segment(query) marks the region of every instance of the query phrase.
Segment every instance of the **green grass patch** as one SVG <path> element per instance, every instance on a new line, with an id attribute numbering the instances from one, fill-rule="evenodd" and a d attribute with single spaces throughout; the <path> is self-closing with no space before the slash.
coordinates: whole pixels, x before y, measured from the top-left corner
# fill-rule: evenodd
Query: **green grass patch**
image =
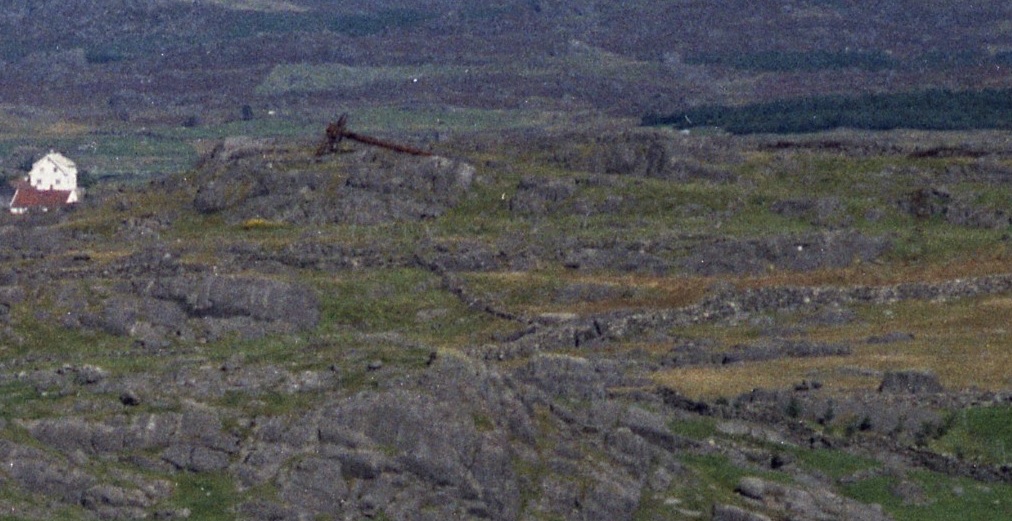
<path id="1" fill-rule="evenodd" d="M 421 270 L 405 269 L 375 270 L 332 279 L 324 288 L 322 306 L 322 320 L 324 324 L 340 327 L 350 327 L 354 330 L 363 332 L 402 331 L 417 329 L 416 312 L 422 309 L 450 304 L 440 288 L 440 281 L 435 275 Z"/>
<path id="2" fill-rule="evenodd" d="M 415 66 L 351 66 L 337 63 L 319 64 L 299 63 L 295 64 L 278 64 L 256 89 L 259 94 L 275 94 L 293 92 L 310 92 L 358 88 L 379 83 L 397 83 L 408 84 L 420 80 L 445 79 L 464 75 L 466 67 L 460 66 L 451 66 L 424 64 Z"/>
<path id="3" fill-rule="evenodd" d="M 86 171 L 93 179 L 101 181 L 115 180 L 119 181 L 144 179 L 154 176 L 172 174 L 188 168 L 197 158 L 196 152 L 189 142 L 150 133 L 106 133 L 86 133 L 46 140 L 49 147 L 62 152 L 75 161 L 79 169 Z"/>
<path id="4" fill-rule="evenodd" d="M 492 318 L 486 314 L 468 309 L 452 294 L 444 289 L 440 277 L 423 270 L 402 268 L 398 269 L 377 269 L 366 272 L 351 272 L 339 278 L 324 277 L 315 279 L 321 288 L 321 324 L 319 333 L 325 337 L 334 334 L 395 332 L 406 341 L 450 347 L 487 341 L 491 333 L 512 325 Z"/>
<path id="5" fill-rule="evenodd" d="M 843 487 L 843 491 L 847 496 L 867 504 L 878 504 L 884 506 L 895 504 L 899 505 L 900 503 L 889 490 L 898 482 L 897 478 L 889 476 L 875 476 Z"/>
<path id="6" fill-rule="evenodd" d="M 987 521 L 1008 520 L 1008 513 L 1012 505 L 1012 487 L 1007 484 L 987 484 L 963 478 L 954 478 L 925 471 L 911 472 L 907 479 L 923 491 L 922 501 L 916 502 L 906 501 L 894 491 L 901 479 L 896 476 L 877 476 L 842 487 L 844 494 L 861 502 L 882 505 L 888 514 L 898 521 L 946 521 L 954 519 L 969 519 Z"/>
<path id="7" fill-rule="evenodd" d="M 105 360 L 110 355 L 130 348 L 130 339 L 114 336 L 98 331 L 74 328 L 67 328 L 53 323 L 55 318 L 68 311 L 55 306 L 50 302 L 43 301 L 29 309 L 22 307 L 15 307 L 12 311 L 14 329 L 20 337 L 22 341 L 1 347 L 0 353 L 12 357 L 42 354 L 57 355 L 64 363 L 89 363 L 93 361 Z M 43 310 L 50 310 L 49 314 L 42 316 L 35 315 Z"/>
<path id="8" fill-rule="evenodd" d="M 531 111 L 504 109 L 486 109 L 462 107 L 422 107 L 415 109 L 409 109 L 387 106 L 356 108 L 351 122 L 352 128 L 370 132 L 413 131 L 431 132 L 435 128 L 471 132 L 495 131 L 510 128 L 541 128 L 548 125 L 552 115 Z"/>
<path id="9" fill-rule="evenodd" d="M 680 419 L 669 422 L 668 427 L 673 434 L 699 440 L 709 438 L 717 434 L 717 420 L 713 418 L 700 416 L 689 419 Z"/>
<path id="10" fill-rule="evenodd" d="M 63 521 L 74 521 L 94 519 L 94 515 L 79 507 L 57 507 L 49 506 L 45 510 L 50 519 L 59 519 Z M 0 502 L 11 511 L 25 510 L 30 512 L 43 510 L 40 506 L 34 503 L 40 503 L 40 501 L 28 502 L 5 498 L 4 494 L 0 494 Z M 40 518 L 30 515 L 20 516 L 15 513 L 0 515 L 0 521 L 36 521 Z"/>
<path id="11" fill-rule="evenodd" d="M 733 492 L 743 477 L 754 476 L 775 481 L 785 481 L 787 477 L 779 473 L 754 469 L 748 469 L 737 466 L 725 456 L 720 454 L 713 454 L 699 455 L 690 454 L 681 457 L 681 461 L 698 473 L 704 482 L 715 485 L 724 491 Z"/>
<path id="12" fill-rule="evenodd" d="M 824 449 L 797 449 L 790 451 L 803 466 L 820 472 L 834 478 L 838 478 L 853 474 L 860 471 L 879 467 L 881 464 L 876 460 L 851 454 L 842 450 Z"/>
<path id="13" fill-rule="evenodd" d="M 175 490 L 168 502 L 172 507 L 189 509 L 191 513 L 191 518 L 209 521 L 231 521 L 235 519 L 236 514 L 235 510 L 239 503 L 240 496 L 231 477 L 222 473 L 198 473 L 180 472 L 174 476 Z"/>
<path id="14" fill-rule="evenodd" d="M 786 476 L 775 472 L 746 469 L 735 465 L 726 456 L 719 454 L 708 454 L 704 455 L 688 454 L 680 457 L 681 462 L 694 474 L 694 479 L 681 480 L 670 488 L 668 494 L 681 500 L 681 508 L 708 513 L 714 504 L 739 504 L 740 498 L 734 491 L 743 477 L 752 476 L 775 481 L 785 481 Z"/>
<path id="15" fill-rule="evenodd" d="M 150 134 L 156 138 L 183 143 L 188 145 L 199 140 L 220 139 L 231 136 L 274 137 L 299 137 L 312 136 L 316 134 L 322 136 L 324 128 L 320 126 L 319 122 L 277 115 L 254 113 L 253 119 L 247 120 L 239 120 L 195 126 L 163 126 L 151 130 Z"/>
<path id="16" fill-rule="evenodd" d="M 884 260 L 891 261 L 914 262 L 923 264 L 943 262 L 964 256 L 966 252 L 987 250 L 1003 243 L 1004 231 L 995 229 L 970 228 L 949 224 L 939 219 L 915 220 L 911 217 L 901 216 L 895 219 L 884 220 L 867 227 L 873 231 L 887 233 L 891 230 L 894 237 L 893 246 L 884 256 Z"/>
<path id="17" fill-rule="evenodd" d="M 768 210 L 765 202 L 753 201 L 741 211 L 736 213 L 723 223 L 720 229 L 723 233 L 740 238 L 758 238 L 766 236 L 794 233 L 799 234 L 813 231 L 815 227 L 809 222 L 774 213 Z"/>
<path id="18" fill-rule="evenodd" d="M 16 381 L 0 385 L 0 418 L 9 419 L 28 419 L 45 417 L 53 415 L 61 408 L 59 403 L 67 404 L 73 400 L 69 398 L 63 397 L 51 392 L 38 390 L 31 383 L 23 381 Z"/>
<path id="19" fill-rule="evenodd" d="M 234 390 L 228 390 L 220 400 L 221 405 L 233 410 L 241 411 L 245 414 L 256 416 L 282 416 L 308 410 L 319 397 L 314 393 L 287 392 L 275 390 L 271 390 L 260 392 L 246 392 Z"/>
<path id="20" fill-rule="evenodd" d="M 996 406 L 969 408 L 954 412 L 946 423 L 949 427 L 945 435 L 931 444 L 933 449 L 953 454 L 959 457 L 994 465 L 1006 465 L 1012 463 L 1012 406 L 1000 405 Z"/>
<path id="21" fill-rule="evenodd" d="M 549 270 L 545 272 L 505 273 L 496 272 L 467 274 L 465 278 L 468 287 L 474 292 L 489 301 L 496 302 L 508 309 L 530 309 L 532 305 L 536 305 L 538 309 L 543 309 L 553 301 L 557 293 L 565 286 L 566 282 L 560 275 L 564 274 Z"/>

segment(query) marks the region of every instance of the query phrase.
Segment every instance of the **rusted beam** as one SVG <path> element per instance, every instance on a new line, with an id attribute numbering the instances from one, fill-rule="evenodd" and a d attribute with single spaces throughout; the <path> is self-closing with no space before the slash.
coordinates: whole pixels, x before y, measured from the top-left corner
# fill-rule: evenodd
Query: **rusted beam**
<path id="1" fill-rule="evenodd" d="M 350 139 L 365 144 L 375 146 L 402 153 L 419 156 L 432 156 L 430 152 L 404 145 L 393 143 L 369 136 L 355 133 L 347 130 L 347 121 L 348 117 L 346 113 L 341 115 L 337 122 L 332 123 L 327 127 L 324 141 L 317 147 L 316 156 L 320 156 L 337 151 L 338 144 L 344 139 Z"/>

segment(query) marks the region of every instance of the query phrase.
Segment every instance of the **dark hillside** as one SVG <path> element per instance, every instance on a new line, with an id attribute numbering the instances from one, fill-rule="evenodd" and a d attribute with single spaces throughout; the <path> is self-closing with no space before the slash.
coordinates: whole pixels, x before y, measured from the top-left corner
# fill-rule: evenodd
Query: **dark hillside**
<path id="1" fill-rule="evenodd" d="M 6 74 L 0 93 L 7 102 L 56 107 L 72 113 L 79 108 L 92 112 L 120 90 L 136 91 L 157 101 L 136 107 L 171 114 L 171 107 L 193 106 L 195 99 L 209 99 L 216 113 L 238 103 L 269 103 L 286 92 L 260 90 L 252 95 L 273 67 L 297 64 L 336 64 L 365 67 L 428 66 L 427 82 L 394 98 L 408 103 L 529 108 L 532 99 L 542 108 L 592 108 L 626 115 L 710 102 L 765 100 L 782 91 L 804 96 L 853 90 L 908 90 L 915 84 L 954 88 L 1008 86 L 1007 75 L 998 68 L 1012 44 L 1000 23 L 1012 15 L 1008 3 L 988 0 L 970 5 L 914 2 L 652 2 L 505 1 L 478 5 L 453 1 L 373 3 L 366 9 L 330 2 L 161 1 L 140 3 L 111 0 L 91 0 L 83 2 L 16 2 L 0 16 L 0 60 L 18 75 Z M 198 72 L 226 74 L 226 82 L 190 76 Z M 24 87 L 39 74 L 49 79 L 40 89 Z M 386 88 L 373 88 L 381 103 L 390 103 Z M 325 82 L 318 89 L 342 97 L 342 91 Z M 67 90 L 88 90 L 89 98 L 60 94 Z M 470 67 L 466 79 L 454 67 Z M 355 96 L 367 104 L 371 96 Z"/>

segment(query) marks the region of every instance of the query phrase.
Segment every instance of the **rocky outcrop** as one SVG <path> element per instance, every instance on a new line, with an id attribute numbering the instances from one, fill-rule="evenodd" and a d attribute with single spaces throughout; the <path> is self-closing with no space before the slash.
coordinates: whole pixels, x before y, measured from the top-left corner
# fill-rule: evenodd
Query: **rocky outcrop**
<path id="1" fill-rule="evenodd" d="M 463 359 L 450 357 L 434 363 L 431 374 L 409 388 L 376 393 L 363 393 L 335 402 L 317 412 L 293 421 L 278 418 L 261 421 L 234 470 L 246 487 L 273 481 L 279 485 L 282 498 L 304 515 L 371 516 L 380 511 L 396 519 L 420 519 L 418 510 L 427 510 L 441 515 L 514 520 L 520 511 L 520 483 L 514 469 L 518 446 L 511 439 L 532 439 L 529 413 L 499 375 Z"/>
<path id="2" fill-rule="evenodd" d="M 1012 216 L 1006 208 L 997 208 L 984 205 L 974 202 L 975 197 L 969 194 L 954 195 L 945 188 L 936 187 L 920 188 L 907 194 L 895 202 L 902 211 L 920 219 L 935 218 L 940 218 L 951 224 L 973 228 L 996 229 L 1005 229 L 1012 224 Z"/>
<path id="3" fill-rule="evenodd" d="M 576 192 L 576 186 L 574 181 L 570 179 L 549 179 L 533 176 L 525 176 L 519 182 L 514 196 L 509 200 L 509 210 L 519 215 L 545 215 L 561 210 L 565 202 L 569 200 Z"/>
<path id="4" fill-rule="evenodd" d="M 830 519 L 862 521 L 885 521 L 892 519 L 877 505 L 868 505 L 819 489 L 812 491 L 780 484 L 753 477 L 746 477 L 740 481 L 736 490 L 742 496 L 791 519 Z M 730 516 L 725 519 L 762 519 L 747 517 L 736 517 Z M 725 517 L 730 513 L 724 513 Z"/>
<path id="5" fill-rule="evenodd" d="M 222 214 L 235 223 L 254 218 L 298 224 L 336 222 L 366 224 L 405 220 L 418 220 L 436 217 L 453 207 L 470 188 L 476 175 L 476 169 L 469 164 L 437 156 L 423 158 L 369 150 L 349 155 L 341 155 L 332 163 L 319 163 L 305 169 L 277 168 L 259 158 L 249 158 L 248 153 L 213 156 L 204 161 L 193 205 L 199 212 Z"/>
<path id="6" fill-rule="evenodd" d="M 0 260 L 9 262 L 30 259 L 40 259 L 63 250 L 69 238 L 67 234 L 60 230 L 50 226 L 1 226 L 0 234 Z"/>
<path id="7" fill-rule="evenodd" d="M 134 473 L 121 473 L 115 483 L 107 481 L 108 477 L 92 475 L 73 459 L 52 454 L 34 447 L 12 443 L 6 440 L 0 440 L 0 466 L 4 472 L 0 481 L 8 491 L 33 494 L 71 506 L 80 506 L 100 520 L 136 519 L 148 517 L 149 510 L 172 493 L 172 485 L 165 480 L 153 479 Z"/>
<path id="8" fill-rule="evenodd" d="M 919 371 L 890 371 L 885 374 L 879 388 L 879 392 L 892 393 L 911 393 L 915 394 L 928 393 L 940 393 L 945 390 L 939 381 L 937 376 L 929 372 Z"/>
<path id="9" fill-rule="evenodd" d="M 275 280 L 260 278 L 216 276 L 211 275 L 202 277 L 185 277 L 153 280 L 136 284 L 138 293 L 178 304 L 189 316 L 222 318 L 246 317 L 259 321 L 288 323 L 299 329 L 314 327 L 319 319 L 318 303 L 315 294 L 310 289 L 297 285 Z"/>
<path id="10" fill-rule="evenodd" d="M 717 146 L 718 138 L 695 138 L 690 140 L 657 131 L 640 129 L 641 130 L 612 133 L 599 137 L 592 146 L 581 145 L 568 150 L 564 145 L 555 155 L 556 161 L 571 169 L 612 175 L 659 178 L 679 181 L 700 180 L 714 182 L 731 182 L 736 177 L 731 171 L 718 165 L 740 163 L 741 158 L 728 152 L 726 147 Z"/>
<path id="11" fill-rule="evenodd" d="M 683 342 L 673 348 L 669 354 L 672 365 L 679 366 L 706 365 L 720 365 L 775 360 L 785 358 L 799 358 L 837 356 L 846 356 L 852 353 L 848 345 L 821 343 L 802 340 L 770 339 L 751 344 L 734 345 L 730 349 L 722 350 L 696 342 Z"/>
<path id="12" fill-rule="evenodd" d="M 140 278 L 103 289 L 86 297 L 71 287 L 60 297 L 61 305 L 69 311 L 61 318 L 66 327 L 99 330 L 112 335 L 132 337 L 138 346 L 154 350 L 164 349 L 176 343 L 220 338 L 229 334 L 237 334 L 243 338 L 258 338 L 270 333 L 305 331 L 316 326 L 320 315 L 318 298 L 314 292 L 305 286 L 269 278 L 222 276 L 208 274 L 155 278 Z M 96 300 L 96 306 L 89 306 L 88 300 Z"/>
<path id="13" fill-rule="evenodd" d="M 884 237 L 870 237 L 854 231 L 842 231 L 803 235 L 787 235 L 761 239 L 727 240 L 701 245 L 683 261 L 682 265 L 689 272 L 701 275 L 762 273 L 771 268 L 792 271 L 808 271 L 825 268 L 840 268 L 848 266 L 855 262 L 869 262 L 879 257 L 891 249 L 891 241 Z"/>

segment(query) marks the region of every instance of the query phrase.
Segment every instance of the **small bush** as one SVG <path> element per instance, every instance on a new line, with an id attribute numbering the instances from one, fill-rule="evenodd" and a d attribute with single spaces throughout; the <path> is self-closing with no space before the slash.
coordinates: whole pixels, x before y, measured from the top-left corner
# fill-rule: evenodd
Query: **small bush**
<path id="1" fill-rule="evenodd" d="M 788 417 L 793 418 L 798 418 L 801 413 L 801 406 L 797 398 L 792 396 L 785 409 L 785 413 Z"/>
<path id="2" fill-rule="evenodd" d="M 943 420 L 937 421 L 929 421 L 922 423 L 917 433 L 915 433 L 915 443 L 919 446 L 926 446 L 929 441 L 942 438 L 946 435 L 953 426 L 955 422 L 955 415 L 950 415 Z"/>
<path id="3" fill-rule="evenodd" d="M 818 423 L 825 426 L 830 424 L 835 418 L 835 414 L 834 405 L 831 399 L 827 404 L 825 409 L 823 413 L 818 419 Z"/>
<path id="4" fill-rule="evenodd" d="M 85 51 L 85 57 L 87 62 L 91 64 L 97 64 L 99 65 L 121 61 L 127 57 L 123 52 L 113 49 L 97 48 L 95 49 L 90 49 Z"/>

